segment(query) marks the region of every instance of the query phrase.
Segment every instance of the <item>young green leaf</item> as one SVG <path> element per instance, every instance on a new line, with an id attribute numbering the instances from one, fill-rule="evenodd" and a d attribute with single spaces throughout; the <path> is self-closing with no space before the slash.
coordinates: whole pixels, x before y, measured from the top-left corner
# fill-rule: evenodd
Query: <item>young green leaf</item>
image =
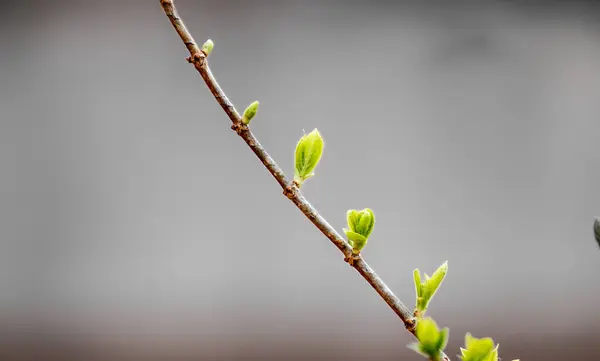
<path id="1" fill-rule="evenodd" d="M 418 317 L 422 317 L 425 313 L 431 300 L 441 285 L 448 270 L 448 262 L 446 261 L 435 271 L 431 277 L 424 273 L 425 278 L 425 282 L 422 282 L 419 269 L 415 269 L 413 272 L 413 276 L 415 285 L 416 297 L 415 315 Z"/>
<path id="2" fill-rule="evenodd" d="M 201 49 L 203 53 L 207 56 L 212 52 L 214 45 L 213 41 L 210 39 L 208 39 L 203 45 Z"/>
<path id="3" fill-rule="evenodd" d="M 494 345 L 493 339 L 489 338 L 477 338 L 473 337 L 469 332 L 465 336 L 465 348 L 461 348 L 461 355 L 459 356 L 462 361 L 498 361 L 498 345 Z"/>
<path id="4" fill-rule="evenodd" d="M 241 120 L 244 124 L 248 125 L 252 119 L 253 119 L 257 112 L 258 111 L 259 103 L 258 101 L 255 101 L 249 105 L 245 110 L 244 112 Z"/>
<path id="5" fill-rule="evenodd" d="M 373 213 L 370 209 L 365 209 L 361 215 L 358 224 L 356 228 L 357 233 L 361 234 L 366 238 L 368 238 L 373 228 L 375 220 Z"/>
<path id="6" fill-rule="evenodd" d="M 374 227 L 375 219 L 373 211 L 368 208 L 361 210 L 347 210 L 347 220 L 348 228 L 343 229 L 348 239 L 349 244 L 352 246 L 354 254 L 358 254 L 366 245 L 369 237 Z"/>
<path id="7" fill-rule="evenodd" d="M 431 299 L 439 288 L 443 281 L 448 270 L 448 263 L 446 260 L 442 265 L 441 264 L 432 275 L 430 279 L 428 280 L 427 285 Z"/>
<path id="8" fill-rule="evenodd" d="M 324 144 L 323 139 L 317 129 L 312 130 L 309 134 L 305 134 L 299 141 L 296 148 L 295 157 L 295 168 L 294 181 L 300 186 L 302 183 L 315 174 L 313 172 L 320 160 L 323 152 Z"/>
<path id="9" fill-rule="evenodd" d="M 417 320 L 416 331 L 416 335 L 418 342 L 407 346 L 420 354 L 434 361 L 440 360 L 442 356 L 442 353 L 446 346 L 448 341 L 449 329 L 447 328 L 440 330 L 434 320 L 428 317 Z"/>

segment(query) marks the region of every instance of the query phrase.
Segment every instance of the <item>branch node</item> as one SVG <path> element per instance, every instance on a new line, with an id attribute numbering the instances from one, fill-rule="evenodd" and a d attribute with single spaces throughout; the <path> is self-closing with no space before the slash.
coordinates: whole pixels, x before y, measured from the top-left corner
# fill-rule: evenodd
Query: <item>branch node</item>
<path id="1" fill-rule="evenodd" d="M 197 52 L 190 56 L 186 58 L 186 61 L 196 66 L 197 67 L 202 67 L 205 65 L 206 61 L 206 55 L 204 52 L 200 51 L 201 52 Z"/>
<path id="2" fill-rule="evenodd" d="M 413 317 L 413 319 L 409 319 L 404 322 L 406 328 L 410 333 L 415 334 L 416 330 L 416 321 Z"/>
<path id="3" fill-rule="evenodd" d="M 358 253 L 350 252 L 350 253 L 345 255 L 344 260 L 346 262 L 352 267 L 354 267 L 357 261 L 361 260 L 361 255 Z"/>
<path id="4" fill-rule="evenodd" d="M 284 188 L 283 193 L 288 199 L 293 200 L 297 195 L 298 189 L 299 191 L 298 183 L 294 181 L 292 181 L 288 186 Z"/>
<path id="5" fill-rule="evenodd" d="M 236 122 L 232 124 L 231 129 L 237 133 L 240 137 L 244 132 L 248 131 L 248 126 L 240 122 Z"/>

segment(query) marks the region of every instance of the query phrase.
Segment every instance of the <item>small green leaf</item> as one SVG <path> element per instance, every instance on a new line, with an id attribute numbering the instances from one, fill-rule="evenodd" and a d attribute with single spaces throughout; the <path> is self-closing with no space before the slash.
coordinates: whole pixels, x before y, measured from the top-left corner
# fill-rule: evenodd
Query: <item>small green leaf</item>
<path id="1" fill-rule="evenodd" d="M 245 110 L 244 112 L 241 120 L 244 124 L 248 125 L 252 119 L 253 119 L 257 112 L 258 111 L 259 103 L 258 101 L 255 101 L 249 105 Z"/>
<path id="2" fill-rule="evenodd" d="M 425 313 L 431 300 L 441 285 L 448 271 L 448 262 L 446 261 L 435 271 L 431 277 L 426 274 L 424 274 L 425 281 L 422 281 L 419 270 L 415 269 L 413 272 L 413 276 L 415 284 L 416 297 L 415 316 L 422 317 Z"/>
<path id="3" fill-rule="evenodd" d="M 364 236 L 355 232 L 351 231 L 348 229 L 345 228 L 343 229 L 349 241 L 356 242 L 365 242 L 368 240 Z"/>
<path id="4" fill-rule="evenodd" d="M 351 231 L 345 228 L 343 230 L 348 238 L 348 242 L 352 248 L 354 253 L 357 254 L 366 246 L 368 240 L 363 236 L 357 233 Z"/>
<path id="5" fill-rule="evenodd" d="M 374 227 L 375 219 L 373 211 L 369 207 L 359 211 L 357 210 L 347 210 L 347 220 L 348 228 L 345 228 L 344 231 L 352 248 L 354 253 L 357 254 L 366 246 L 368 239 Z"/>
<path id="6" fill-rule="evenodd" d="M 417 322 L 415 334 L 419 342 L 407 346 L 422 355 L 436 361 L 440 359 L 443 351 L 447 344 L 449 333 L 448 327 L 440 330 L 434 320 L 428 317 L 420 319 Z"/>
<path id="7" fill-rule="evenodd" d="M 305 134 L 299 141 L 296 148 L 295 157 L 295 169 L 294 180 L 298 185 L 302 185 L 304 181 L 313 176 L 313 172 L 320 160 L 322 156 L 324 145 L 323 139 L 317 129 L 312 130 L 309 134 Z"/>
<path id="8" fill-rule="evenodd" d="M 369 237 L 373 229 L 375 221 L 374 215 L 371 209 L 367 208 L 359 212 L 359 218 L 357 228 L 356 227 L 357 232 L 363 235 L 367 238 Z"/>
<path id="9" fill-rule="evenodd" d="M 201 49 L 203 53 L 207 56 L 212 52 L 214 45 L 213 41 L 210 39 L 208 39 L 203 45 Z"/>
<path id="10" fill-rule="evenodd" d="M 434 296 L 437 291 L 442 283 L 448 270 L 448 263 L 446 260 L 433 274 L 427 281 L 430 298 Z"/>
<path id="11" fill-rule="evenodd" d="M 447 328 L 445 328 L 440 331 L 440 336 L 438 340 L 437 348 L 440 350 L 442 350 L 446 348 L 448 342 L 449 334 L 449 329 Z"/>
<path id="12" fill-rule="evenodd" d="M 415 285 L 415 290 L 417 298 L 421 297 L 421 284 L 420 271 L 417 269 L 416 268 L 413 272 L 414 283 Z"/>
<path id="13" fill-rule="evenodd" d="M 439 330 L 438 326 L 432 318 L 428 317 L 418 321 L 416 333 L 417 337 L 421 343 L 435 344 L 437 342 Z"/>
<path id="14" fill-rule="evenodd" d="M 461 348 L 461 354 L 459 357 L 464 361 L 498 361 L 498 345 L 494 345 L 493 339 L 489 338 L 480 338 L 480 339 L 473 337 L 469 332 L 465 336 L 465 348 Z"/>
<path id="15" fill-rule="evenodd" d="M 359 211 L 357 210 L 348 210 L 347 213 L 347 222 L 349 229 L 354 230 L 356 229 L 356 226 L 360 217 L 359 215 Z"/>
<path id="16" fill-rule="evenodd" d="M 465 347 L 468 349 L 472 347 L 477 341 L 477 339 L 473 337 L 470 333 L 466 333 L 465 338 Z"/>

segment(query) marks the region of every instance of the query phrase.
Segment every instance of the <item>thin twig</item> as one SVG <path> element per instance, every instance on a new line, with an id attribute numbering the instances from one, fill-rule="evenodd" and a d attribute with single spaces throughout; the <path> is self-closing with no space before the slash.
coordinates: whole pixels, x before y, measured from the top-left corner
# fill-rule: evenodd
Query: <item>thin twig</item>
<path id="1" fill-rule="evenodd" d="M 351 259 L 352 249 L 349 245 L 341 236 L 319 213 L 306 199 L 295 184 L 287 179 L 284 173 L 266 151 L 246 125 L 241 122 L 241 118 L 234 106 L 221 89 L 209 68 L 206 54 L 202 52 L 180 18 L 172 0 L 160 0 L 162 8 L 190 53 L 188 60 L 201 75 L 212 94 L 228 116 L 233 124 L 231 128 L 243 139 L 277 181 L 282 188 L 284 193 L 311 222 L 344 254 L 346 262 Z M 360 273 L 367 282 L 371 285 L 403 322 L 408 331 L 415 335 L 415 320 L 411 312 L 390 289 L 367 263 L 359 255 L 354 257 L 352 261 L 348 263 Z M 448 357 L 444 355 L 444 360 L 450 361 Z"/>

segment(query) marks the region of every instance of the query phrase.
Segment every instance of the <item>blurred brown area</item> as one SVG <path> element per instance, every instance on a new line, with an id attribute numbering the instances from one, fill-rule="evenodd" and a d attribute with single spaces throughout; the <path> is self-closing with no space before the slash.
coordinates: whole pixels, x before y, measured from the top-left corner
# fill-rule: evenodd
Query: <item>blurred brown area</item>
<path id="1" fill-rule="evenodd" d="M 423 2 L 415 1 L 176 1 L 182 17 L 199 43 L 210 37 L 216 42 L 209 61 L 218 80 L 239 110 L 258 98 L 262 105 L 252 130 L 286 172 L 291 174 L 294 145 L 303 132 L 318 127 L 327 142 L 316 176 L 304 186 L 305 194 L 336 229 L 344 227 L 346 209 L 372 207 L 378 220 L 364 257 L 405 303 L 414 304 L 411 273 L 415 267 L 429 273 L 448 259 L 449 275 L 428 311 L 440 325 L 450 327 L 449 356 L 457 355 L 466 332 L 498 341 L 502 360 L 600 360 L 600 311 L 600 257 L 592 230 L 593 217 L 600 215 L 600 144 L 597 140 L 600 105 L 600 10 L 598 2 L 522 1 Z M 194 360 L 319 359 L 419 360 L 406 346 L 412 339 L 395 316 L 363 280 L 343 262 L 341 254 L 284 198 L 273 179 L 229 128 L 228 120 L 185 59 L 186 51 L 159 7 L 159 1 L 27 1 L 3 1 L 0 17 L 0 315 L 0 360 Z"/>

